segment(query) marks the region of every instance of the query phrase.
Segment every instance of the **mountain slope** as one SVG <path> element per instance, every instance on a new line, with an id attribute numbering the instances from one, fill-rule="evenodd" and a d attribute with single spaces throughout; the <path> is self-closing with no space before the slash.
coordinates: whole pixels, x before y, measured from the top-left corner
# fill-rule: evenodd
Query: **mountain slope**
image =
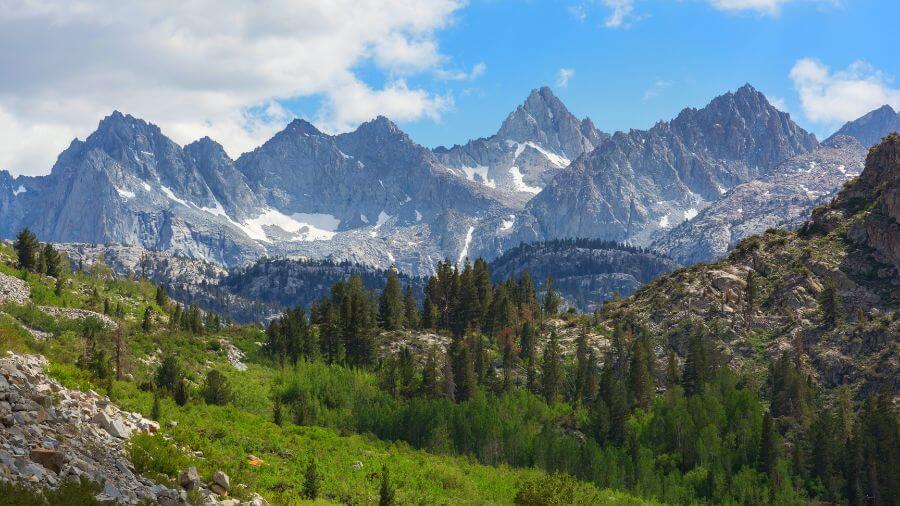
<path id="1" fill-rule="evenodd" d="M 862 117 L 844 124 L 834 135 L 846 135 L 851 136 L 857 139 L 865 146 L 871 146 L 879 143 L 887 133 L 895 131 L 900 131 L 900 112 L 895 112 L 890 105 L 885 105 L 868 113 Z"/>
<path id="2" fill-rule="evenodd" d="M 799 232 L 775 230 L 743 240 L 726 259 L 678 271 L 652 282 L 624 301 L 607 304 L 602 315 L 609 325 L 626 318 L 647 327 L 662 345 L 669 344 L 684 356 L 686 339 L 696 326 L 712 337 L 727 361 L 750 372 L 762 370 L 768 359 L 788 350 L 803 354 L 803 363 L 817 381 L 829 387 L 848 384 L 864 396 L 884 386 L 897 393 L 900 386 L 894 373 L 900 364 L 900 280 L 900 136 L 893 134 L 869 152 L 862 175 L 844 188 L 830 204 L 818 208 Z M 824 311 L 827 306 L 838 309 L 832 312 Z"/>
<path id="3" fill-rule="evenodd" d="M 526 271 L 530 273 L 539 291 L 545 290 L 545 280 L 552 276 L 554 287 L 569 305 L 585 312 L 591 312 L 616 295 L 628 296 L 644 284 L 679 267 L 675 262 L 652 252 L 600 240 L 572 239 L 524 244 L 512 249 L 490 262 L 493 281 L 498 282 Z"/>
<path id="4" fill-rule="evenodd" d="M 742 239 L 770 228 L 795 229 L 801 225 L 814 207 L 828 201 L 844 183 L 861 172 L 867 150 L 855 139 L 847 136 L 832 136 L 813 152 L 795 156 L 781 163 L 766 177 L 738 185 L 704 209 L 693 219 L 684 221 L 653 243 L 651 247 L 687 265 L 721 258 Z"/>
<path id="5" fill-rule="evenodd" d="M 530 202 L 510 235 L 512 244 L 550 238 L 589 237 L 647 245 L 656 237 L 685 218 L 691 217 L 733 186 L 768 173 L 778 163 L 794 155 L 810 151 L 818 145 L 814 137 L 795 124 L 788 115 L 772 107 L 761 93 L 747 84 L 736 91 L 716 98 L 701 110 L 686 109 L 670 122 L 660 122 L 648 131 L 620 132 L 558 174 L 548 186 Z"/>

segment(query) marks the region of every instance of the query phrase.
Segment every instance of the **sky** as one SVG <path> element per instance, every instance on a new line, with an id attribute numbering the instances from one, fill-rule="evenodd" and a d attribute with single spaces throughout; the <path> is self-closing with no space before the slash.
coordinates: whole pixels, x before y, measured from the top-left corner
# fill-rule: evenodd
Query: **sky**
<path id="1" fill-rule="evenodd" d="M 656 121 L 674 118 L 683 107 L 701 107 L 714 97 L 749 82 L 821 140 L 844 123 L 886 103 L 900 111 L 900 66 L 895 35 L 900 3 L 895 0 L 399 0 L 212 0 L 136 2 L 105 0 L 0 0 L 0 167 L 15 174 L 44 175 L 73 138 L 86 138 L 113 109 L 129 113 L 160 126 L 164 133 L 182 145 L 206 135 L 221 142 L 232 157 L 256 147 L 296 117 L 307 119 L 328 133 L 347 131 L 380 114 L 390 117 L 416 141 L 431 148 L 494 134 L 503 120 L 534 88 L 549 85 L 577 117 L 589 116 L 598 128 L 608 132 L 653 126 Z"/>

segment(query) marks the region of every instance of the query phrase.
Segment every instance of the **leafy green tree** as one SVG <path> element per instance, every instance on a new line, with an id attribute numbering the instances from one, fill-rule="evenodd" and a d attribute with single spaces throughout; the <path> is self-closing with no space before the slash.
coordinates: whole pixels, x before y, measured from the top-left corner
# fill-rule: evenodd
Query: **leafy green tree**
<path id="1" fill-rule="evenodd" d="M 18 267 L 23 270 L 28 271 L 35 271 L 37 259 L 36 256 L 39 245 L 35 236 L 28 228 L 23 228 L 17 235 L 16 239 L 13 245 L 18 257 Z"/>

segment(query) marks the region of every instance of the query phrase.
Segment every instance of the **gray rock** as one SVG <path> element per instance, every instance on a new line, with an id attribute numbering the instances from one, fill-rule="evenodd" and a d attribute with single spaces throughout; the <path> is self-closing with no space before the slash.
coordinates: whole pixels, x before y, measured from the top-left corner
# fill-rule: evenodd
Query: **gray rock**
<path id="1" fill-rule="evenodd" d="M 216 471 L 213 475 L 212 479 L 214 483 L 218 485 L 227 492 L 230 487 L 230 480 L 228 475 L 221 471 Z"/>
<path id="2" fill-rule="evenodd" d="M 186 490 L 192 490 L 201 488 L 202 482 L 196 467 L 191 467 L 185 470 L 184 470 L 179 473 L 178 482 L 181 487 Z"/>

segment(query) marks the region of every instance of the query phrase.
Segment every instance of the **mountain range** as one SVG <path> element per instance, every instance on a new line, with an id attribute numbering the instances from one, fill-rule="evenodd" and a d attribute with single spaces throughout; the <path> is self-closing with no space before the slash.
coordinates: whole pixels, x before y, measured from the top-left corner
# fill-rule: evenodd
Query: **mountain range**
<path id="1" fill-rule="evenodd" d="M 577 237 L 607 240 L 658 249 L 682 264 L 720 257 L 741 238 L 773 226 L 798 226 L 803 216 L 859 171 L 866 146 L 895 127 L 898 115 L 886 106 L 850 123 L 821 145 L 749 84 L 718 97 L 701 109 L 686 108 L 674 119 L 644 130 L 605 134 L 589 118 L 577 119 L 547 87 L 535 90 L 507 117 L 495 135 L 448 148 L 428 149 L 416 143 L 387 118 L 379 117 L 346 134 L 330 135 L 299 118 L 258 148 L 233 159 L 210 137 L 180 147 L 153 124 L 116 111 L 104 119 L 87 139 L 72 141 L 45 177 L 14 176 L 0 170 L 0 237 L 11 238 L 24 226 L 48 241 L 131 245 L 230 267 L 244 266 L 264 257 L 298 257 L 364 264 L 383 270 L 393 266 L 410 275 L 431 274 L 438 259 L 494 258 L 522 243 Z"/>

